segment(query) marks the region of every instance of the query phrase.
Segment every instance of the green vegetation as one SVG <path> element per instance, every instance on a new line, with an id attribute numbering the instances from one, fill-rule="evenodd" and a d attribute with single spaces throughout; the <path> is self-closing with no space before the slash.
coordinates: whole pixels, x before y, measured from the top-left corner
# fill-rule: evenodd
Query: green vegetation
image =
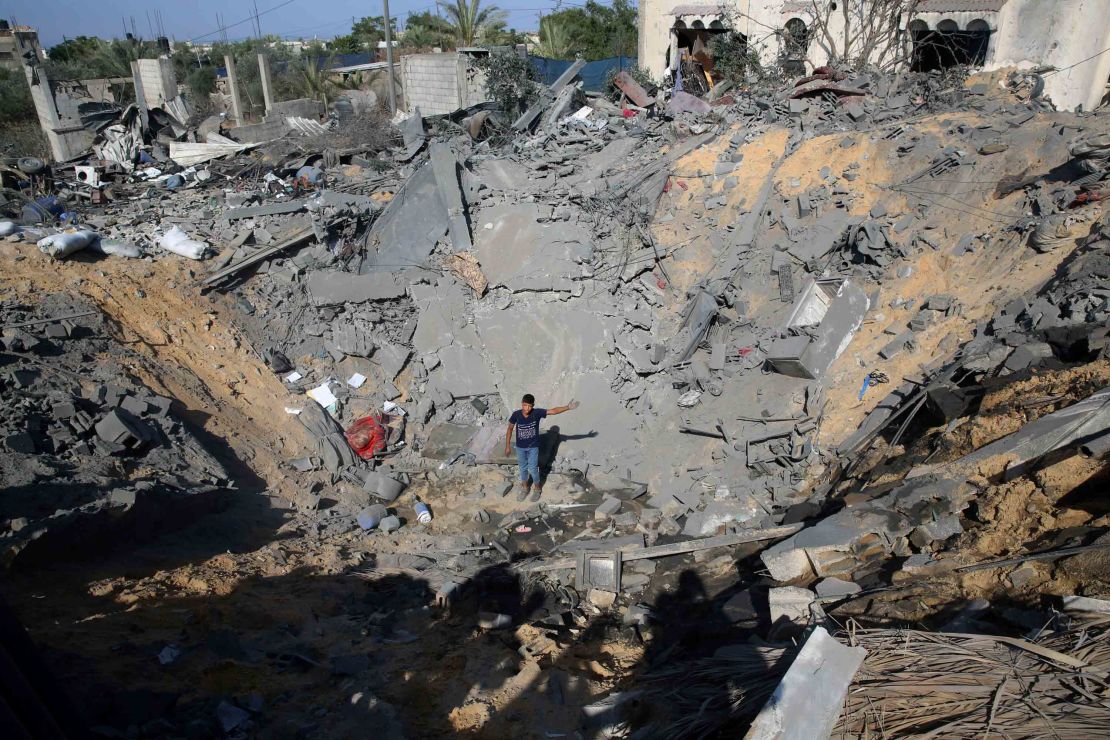
<path id="1" fill-rule="evenodd" d="M 480 41 L 489 41 L 490 37 L 496 37 L 504 34 L 507 16 L 505 12 L 496 6 L 481 7 L 481 0 L 455 0 L 451 2 L 439 0 L 439 6 L 447 17 L 446 23 L 457 45 L 465 47 L 476 45 Z"/>
<path id="2" fill-rule="evenodd" d="M 573 59 L 577 54 L 588 60 L 602 59 L 616 56 L 634 56 L 637 52 L 637 10 L 630 0 L 614 0 L 612 6 L 605 6 L 595 0 L 587 0 L 584 7 L 567 9 L 544 16 L 540 22 L 541 43 L 535 51 L 537 55 L 558 59 Z"/>
<path id="3" fill-rule="evenodd" d="M 81 79 L 131 77 L 131 62 L 143 58 L 156 57 L 160 52 L 155 42 L 138 39 L 109 40 L 82 36 L 64 42 L 51 48 L 48 54 L 49 60 L 44 67 L 51 79 Z"/>
<path id="4" fill-rule="evenodd" d="M 0 125 L 5 125 L 13 122 L 25 120 L 34 120 L 36 115 L 34 105 L 26 78 L 22 70 L 16 71 L 0 68 Z"/>
<path id="5" fill-rule="evenodd" d="M 379 42 L 385 41 L 385 29 L 384 16 L 375 16 L 373 17 L 364 17 L 352 25 L 351 33 L 334 39 L 331 44 L 332 53 L 343 54 L 365 53 L 376 50 Z M 397 39 L 396 18 L 391 18 L 390 27 L 392 38 Z"/>
<path id="6" fill-rule="evenodd" d="M 476 65 L 486 73 L 485 89 L 488 96 L 504 111 L 511 116 L 517 115 L 538 97 L 540 88 L 535 68 L 529 59 L 513 52 L 497 52 L 476 60 Z"/>
<path id="7" fill-rule="evenodd" d="M 420 49 L 437 47 L 446 48 L 454 44 L 454 31 L 448 22 L 428 11 L 416 14 L 410 14 L 406 20 L 405 31 L 402 40 L 402 44 L 407 47 Z"/>
<path id="8" fill-rule="evenodd" d="M 714 35 L 710 41 L 709 48 L 714 60 L 713 73 L 722 79 L 730 81 L 739 87 L 752 79 L 761 78 L 764 74 L 757 51 L 749 45 L 742 34 L 731 32 Z"/>

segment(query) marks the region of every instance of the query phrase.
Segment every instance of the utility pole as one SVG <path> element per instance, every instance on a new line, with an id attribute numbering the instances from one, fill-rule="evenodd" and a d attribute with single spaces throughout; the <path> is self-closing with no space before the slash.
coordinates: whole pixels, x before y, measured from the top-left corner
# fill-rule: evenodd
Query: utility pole
<path id="1" fill-rule="evenodd" d="M 386 53 L 387 61 L 388 83 L 390 109 L 391 115 L 396 115 L 397 110 L 396 103 L 394 72 L 391 25 L 388 4 L 388 0 L 383 0 L 383 8 L 385 31 Z"/>

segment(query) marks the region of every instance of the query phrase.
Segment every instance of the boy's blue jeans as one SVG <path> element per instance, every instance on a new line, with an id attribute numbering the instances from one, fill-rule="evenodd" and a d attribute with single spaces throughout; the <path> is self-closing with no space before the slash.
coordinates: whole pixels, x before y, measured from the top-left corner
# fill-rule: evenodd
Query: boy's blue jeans
<path id="1" fill-rule="evenodd" d="M 530 476 L 533 483 L 537 485 L 541 485 L 538 461 L 539 459 L 539 447 L 525 448 L 515 447 L 517 458 L 518 458 L 520 481 L 524 483 L 528 482 Z"/>

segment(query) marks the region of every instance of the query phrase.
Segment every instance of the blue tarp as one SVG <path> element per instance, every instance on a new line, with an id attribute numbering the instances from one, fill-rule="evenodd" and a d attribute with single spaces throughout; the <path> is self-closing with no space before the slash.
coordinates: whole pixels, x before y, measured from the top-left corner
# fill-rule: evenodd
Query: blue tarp
<path id="1" fill-rule="evenodd" d="M 609 71 L 615 69 L 625 69 L 636 65 L 637 58 L 620 56 L 588 62 L 580 72 L 580 76 L 583 81 L 585 90 L 598 92 L 602 91 Z M 545 84 L 550 85 L 574 63 L 570 61 L 550 59 L 536 56 L 529 57 L 539 77 Z"/>

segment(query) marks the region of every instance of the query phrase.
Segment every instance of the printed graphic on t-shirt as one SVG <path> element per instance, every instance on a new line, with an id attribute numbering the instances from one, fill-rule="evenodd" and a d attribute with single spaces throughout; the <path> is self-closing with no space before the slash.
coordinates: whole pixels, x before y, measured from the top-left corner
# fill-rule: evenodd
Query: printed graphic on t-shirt
<path id="1" fill-rule="evenodd" d="M 529 448 L 538 446 L 539 438 L 539 421 L 547 416 L 547 409 L 534 408 L 526 419 L 520 410 L 514 411 L 509 421 L 516 425 L 516 443 L 519 448 Z"/>

